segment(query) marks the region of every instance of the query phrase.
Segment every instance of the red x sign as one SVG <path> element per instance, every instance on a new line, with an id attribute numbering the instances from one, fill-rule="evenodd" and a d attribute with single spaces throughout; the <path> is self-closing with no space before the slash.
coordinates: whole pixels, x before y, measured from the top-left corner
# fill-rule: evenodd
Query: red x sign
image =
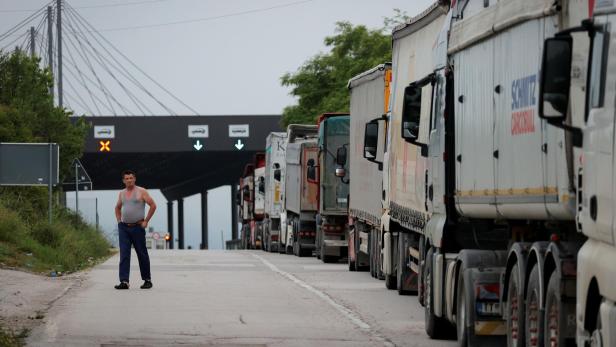
<path id="1" fill-rule="evenodd" d="M 110 152 L 110 144 L 111 144 L 110 140 L 106 140 L 108 141 L 99 141 L 100 148 L 99 149 L 100 152 Z"/>

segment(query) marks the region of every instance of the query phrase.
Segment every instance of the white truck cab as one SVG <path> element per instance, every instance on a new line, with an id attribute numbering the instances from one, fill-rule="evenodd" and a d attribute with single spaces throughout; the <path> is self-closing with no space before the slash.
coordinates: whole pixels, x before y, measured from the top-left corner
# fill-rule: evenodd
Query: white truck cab
<path id="1" fill-rule="evenodd" d="M 616 262 L 616 226 L 614 218 L 616 211 L 616 193 L 614 180 L 616 176 L 615 140 L 616 92 L 616 5 L 614 0 L 597 0 L 591 19 L 583 22 L 581 26 L 562 31 L 553 38 L 546 40 L 543 59 L 541 91 L 540 96 L 541 116 L 553 125 L 565 129 L 574 140 L 574 145 L 581 146 L 581 154 L 579 158 L 577 206 L 578 210 L 577 220 L 580 231 L 588 238 L 579 251 L 577 259 L 576 312 L 576 338 L 578 346 L 616 346 L 616 278 L 613 266 Z M 590 48 L 588 52 L 585 111 L 579 114 L 571 111 L 570 96 L 573 57 L 572 52 L 579 39 L 572 33 L 587 32 L 590 39 Z M 571 124 L 583 124 L 579 128 Z"/>

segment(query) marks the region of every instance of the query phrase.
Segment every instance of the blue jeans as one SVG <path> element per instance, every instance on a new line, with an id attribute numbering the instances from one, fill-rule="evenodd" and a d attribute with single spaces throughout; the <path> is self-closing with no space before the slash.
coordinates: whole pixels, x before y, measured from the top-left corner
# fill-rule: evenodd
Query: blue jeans
<path id="1" fill-rule="evenodd" d="M 119 222 L 118 228 L 120 252 L 119 275 L 120 282 L 121 281 L 129 282 L 131 251 L 131 245 L 134 246 L 138 259 L 142 280 L 151 280 L 150 267 L 150 263 L 145 240 L 145 229 L 138 225 L 131 227 Z"/>

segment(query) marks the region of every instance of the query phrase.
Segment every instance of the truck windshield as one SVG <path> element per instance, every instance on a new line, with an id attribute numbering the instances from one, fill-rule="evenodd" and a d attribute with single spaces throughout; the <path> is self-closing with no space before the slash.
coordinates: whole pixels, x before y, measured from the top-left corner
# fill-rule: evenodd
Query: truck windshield
<path id="1" fill-rule="evenodd" d="M 328 118 L 322 126 L 323 132 L 319 139 L 323 157 L 321 182 L 323 195 L 322 198 L 324 210 L 346 210 L 349 188 L 348 184 L 343 183 L 339 178 L 335 176 L 337 149 L 343 146 L 349 144 L 349 126 L 350 116 L 337 116 Z M 346 168 L 348 170 L 348 164 Z"/>

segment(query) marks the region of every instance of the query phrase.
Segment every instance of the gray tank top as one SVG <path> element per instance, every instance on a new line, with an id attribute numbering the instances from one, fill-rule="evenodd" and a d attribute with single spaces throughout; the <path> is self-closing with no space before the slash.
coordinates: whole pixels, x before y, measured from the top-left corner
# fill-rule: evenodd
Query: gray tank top
<path id="1" fill-rule="evenodd" d="M 121 212 L 122 222 L 127 223 L 135 223 L 144 220 L 145 216 L 145 202 L 142 198 L 141 193 L 141 188 L 136 186 L 130 197 L 127 197 L 127 193 L 126 189 L 122 190 L 120 196 L 121 194 L 122 207 Z"/>

